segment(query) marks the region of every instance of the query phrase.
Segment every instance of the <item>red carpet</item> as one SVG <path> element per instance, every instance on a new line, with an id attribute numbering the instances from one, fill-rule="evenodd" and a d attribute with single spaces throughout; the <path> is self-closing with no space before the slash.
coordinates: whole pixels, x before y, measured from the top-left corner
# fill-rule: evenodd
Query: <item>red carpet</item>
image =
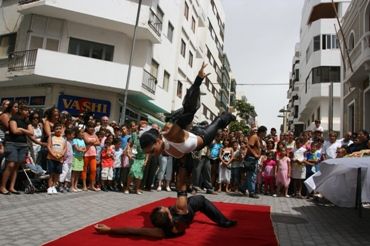
<path id="1" fill-rule="evenodd" d="M 248 245 L 278 245 L 274 232 L 270 216 L 270 206 L 259 206 L 216 202 L 215 204 L 227 217 L 238 221 L 237 226 L 228 229 L 218 227 L 204 215 L 198 212 L 192 224 L 187 230 L 185 235 L 172 239 L 162 239 L 162 240 L 147 238 L 141 238 L 132 236 L 126 237 L 121 237 L 97 234 L 93 227 L 96 223 L 48 243 L 44 245 L 52 246 L 61 245 L 76 245 L 81 246 L 104 245 L 115 246 L 140 245 L 144 246 L 155 245 L 167 246 L 178 245 L 200 246 L 209 245 L 215 246 L 220 245 L 225 246 Z M 103 223 L 113 227 L 120 226 L 130 226 L 135 227 L 150 226 L 149 214 L 152 209 L 157 206 L 170 206 L 174 204 L 175 198 L 166 198 L 118 215 L 97 223 Z"/>

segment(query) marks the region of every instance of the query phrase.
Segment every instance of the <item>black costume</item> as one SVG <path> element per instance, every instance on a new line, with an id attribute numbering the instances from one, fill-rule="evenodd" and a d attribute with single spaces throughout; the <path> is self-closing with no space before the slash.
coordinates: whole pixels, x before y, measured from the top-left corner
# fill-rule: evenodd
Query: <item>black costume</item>
<path id="1" fill-rule="evenodd" d="M 193 197 L 188 198 L 188 213 L 184 215 L 180 214 L 177 214 L 175 205 L 169 208 L 173 219 L 173 223 L 180 231 L 177 233 L 172 232 L 172 228 L 163 228 L 166 237 L 174 237 L 182 235 L 185 233 L 185 229 L 191 224 L 196 213 L 199 211 L 203 213 L 210 219 L 218 225 L 222 227 L 230 227 L 235 225 L 237 222 L 229 220 L 207 199 L 203 195 L 191 196 Z"/>
<path id="2" fill-rule="evenodd" d="M 197 76 L 193 84 L 187 91 L 182 104 L 183 106 L 182 108 L 174 112 L 171 116 L 167 117 L 167 119 L 175 123 L 183 129 L 185 129 L 192 123 L 195 114 L 200 107 L 200 87 L 203 79 L 201 77 Z M 217 131 L 226 127 L 230 122 L 236 120 L 235 116 L 230 113 L 225 112 L 218 117 L 209 125 L 205 127 L 198 126 L 194 127 L 190 130 L 194 134 L 202 137 L 204 142 L 203 146 L 198 146 L 197 150 L 201 149 L 205 146 L 210 144 L 213 140 L 217 134 Z"/>

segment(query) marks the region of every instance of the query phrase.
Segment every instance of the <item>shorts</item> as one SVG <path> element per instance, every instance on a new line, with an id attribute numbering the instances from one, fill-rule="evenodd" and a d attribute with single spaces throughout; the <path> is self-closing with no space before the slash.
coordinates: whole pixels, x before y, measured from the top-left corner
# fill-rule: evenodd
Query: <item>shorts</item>
<path id="1" fill-rule="evenodd" d="M 73 157 L 72 164 L 72 171 L 83 171 L 84 163 L 83 157 Z"/>
<path id="2" fill-rule="evenodd" d="M 104 180 L 113 180 L 113 168 L 111 167 L 103 167 L 101 173 L 101 179 Z"/>
<path id="3" fill-rule="evenodd" d="M 62 173 L 62 169 L 63 165 L 61 162 L 55 160 L 47 159 L 47 169 L 49 174 L 60 174 Z"/>
<path id="4" fill-rule="evenodd" d="M 28 151 L 28 147 L 26 144 L 20 143 L 21 144 L 10 142 L 6 142 L 5 145 L 6 160 L 11 162 L 20 163 L 25 161 L 25 158 Z"/>

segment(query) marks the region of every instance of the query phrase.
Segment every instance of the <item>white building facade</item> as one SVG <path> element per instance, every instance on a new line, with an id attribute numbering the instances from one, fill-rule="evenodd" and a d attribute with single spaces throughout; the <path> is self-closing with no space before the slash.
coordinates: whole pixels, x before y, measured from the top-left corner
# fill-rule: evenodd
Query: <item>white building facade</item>
<path id="1" fill-rule="evenodd" d="M 343 109 L 342 113 L 343 117 L 342 128 L 343 132 L 351 131 L 356 132 L 364 129 L 368 131 L 370 130 L 370 57 L 370 2 L 365 0 L 355 0 L 357 1 L 352 1 L 343 19 L 342 25 L 344 36 L 341 40 L 342 47 L 345 54 L 345 61 L 342 65 L 343 72 L 342 91 L 342 101 Z"/>
<path id="2" fill-rule="evenodd" d="M 119 120 L 121 116 L 133 34 L 138 6 L 138 1 L 125 0 L 121 1 L 109 0 L 102 1 L 96 0 L 10 0 L 0 2 L 5 21 L 0 22 L 1 53 L 0 62 L 0 99 L 24 100 L 32 107 L 44 109 L 55 105 L 61 110 L 66 110 L 75 115 L 85 111 L 91 111 L 96 117 L 107 115 L 112 119 Z M 221 111 L 216 105 L 222 82 L 218 77 L 221 71 L 223 43 L 224 14 L 219 0 L 202 1 L 194 0 L 143 0 L 138 25 L 130 79 L 128 89 L 126 121 L 144 119 L 154 123 L 163 123 L 163 115 L 179 108 L 188 87 L 192 84 L 203 61 L 210 63 L 206 71 L 212 73 L 202 89 L 205 95 L 201 97 L 202 107 L 195 120 L 212 119 Z"/>
<path id="3" fill-rule="evenodd" d="M 291 110 L 293 117 L 289 119 L 293 125 L 301 130 L 309 129 L 312 124 L 315 120 L 321 120 L 321 124 L 325 130 L 329 130 L 329 102 L 330 84 L 333 83 L 333 91 L 332 126 L 332 130 L 339 131 L 341 119 L 340 106 L 341 57 L 338 39 L 336 33 L 335 24 L 339 30 L 335 12 L 338 13 L 339 19 L 343 16 L 350 2 L 343 0 L 334 1 L 335 9 L 331 0 L 306 0 L 303 6 L 300 33 L 300 41 L 296 48 L 293 61 L 292 80 L 291 86 L 288 92 L 288 98 L 292 100 L 288 106 Z"/>

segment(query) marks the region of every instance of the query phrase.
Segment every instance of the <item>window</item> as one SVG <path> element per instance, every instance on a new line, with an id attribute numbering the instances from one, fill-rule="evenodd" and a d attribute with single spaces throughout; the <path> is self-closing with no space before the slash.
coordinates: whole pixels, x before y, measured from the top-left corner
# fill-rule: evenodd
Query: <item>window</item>
<path id="1" fill-rule="evenodd" d="M 354 132 L 355 132 L 355 114 L 354 101 L 352 102 L 347 106 L 348 110 L 348 130 Z"/>
<path id="2" fill-rule="evenodd" d="M 181 40 L 181 54 L 185 59 L 186 48 L 186 44 L 184 40 Z"/>
<path id="3" fill-rule="evenodd" d="M 323 50 L 327 49 L 331 49 L 331 35 L 324 34 L 323 36 L 322 34 L 322 48 Z"/>
<path id="4" fill-rule="evenodd" d="M 349 51 L 350 51 L 354 48 L 355 44 L 354 35 L 355 34 L 351 33 L 349 39 Z"/>
<path id="5" fill-rule="evenodd" d="M 177 97 L 182 98 L 182 88 L 183 86 L 181 82 L 179 80 L 177 83 Z"/>
<path id="6" fill-rule="evenodd" d="M 191 51 L 189 49 L 189 58 L 188 63 L 190 67 L 193 67 L 193 55 Z"/>
<path id="7" fill-rule="evenodd" d="M 113 58 L 114 46 L 88 41 L 72 38 L 70 38 L 68 53 L 97 59 L 109 61 L 113 61 Z"/>
<path id="8" fill-rule="evenodd" d="M 8 58 L 9 54 L 13 52 L 14 52 L 15 48 L 16 38 L 16 33 L 10 33 L 12 34 L 1 35 L 0 38 L 0 59 Z"/>
<path id="9" fill-rule="evenodd" d="M 208 115 L 207 117 L 208 112 L 208 108 L 203 104 L 203 114 L 208 120 Z"/>
<path id="10" fill-rule="evenodd" d="M 156 10 L 157 14 L 157 15 L 161 22 L 163 22 L 164 12 L 162 10 L 159 6 L 157 6 L 157 12 Z"/>
<path id="11" fill-rule="evenodd" d="M 58 51 L 59 47 L 59 40 L 57 39 L 50 38 L 39 36 L 32 35 L 30 38 L 29 49 L 31 50 L 40 48 L 49 50 Z"/>
<path id="12" fill-rule="evenodd" d="M 312 69 L 312 84 L 319 83 L 338 82 L 340 82 L 340 68 L 339 66 L 337 67 L 317 67 Z"/>
<path id="13" fill-rule="evenodd" d="M 168 91 L 170 78 L 170 74 L 166 71 L 164 71 L 163 82 L 162 88 L 167 91 Z"/>
<path id="14" fill-rule="evenodd" d="M 317 51 L 320 50 L 320 35 L 316 36 L 315 35 L 313 42 L 313 51 Z"/>
<path id="15" fill-rule="evenodd" d="M 170 42 L 172 42 L 173 38 L 174 27 L 173 26 L 169 21 L 168 24 L 167 37 Z"/>
<path id="16" fill-rule="evenodd" d="M 194 34 L 195 32 L 196 26 L 196 22 L 193 16 L 192 19 L 192 24 L 191 27 Z"/>
<path id="17" fill-rule="evenodd" d="M 186 1 L 185 4 L 184 15 L 186 19 L 187 21 L 189 17 L 189 7 Z"/>
<path id="18" fill-rule="evenodd" d="M 332 49 L 338 49 L 339 47 L 339 41 L 336 35 L 332 35 Z"/>
<path id="19" fill-rule="evenodd" d="M 158 72 L 159 64 L 153 59 L 152 58 L 151 69 L 151 73 L 156 79 L 158 76 Z"/>

